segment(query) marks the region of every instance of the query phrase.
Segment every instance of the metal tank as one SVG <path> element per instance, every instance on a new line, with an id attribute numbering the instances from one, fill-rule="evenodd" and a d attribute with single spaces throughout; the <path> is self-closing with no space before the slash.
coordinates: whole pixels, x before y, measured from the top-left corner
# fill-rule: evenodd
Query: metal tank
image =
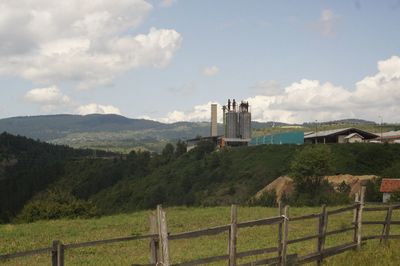
<path id="1" fill-rule="evenodd" d="M 237 113 L 234 111 L 229 111 L 225 114 L 226 124 L 225 137 L 228 138 L 237 138 L 238 126 L 237 128 L 238 118 Z"/>
<path id="2" fill-rule="evenodd" d="M 251 113 L 250 113 L 246 111 L 243 111 L 239 113 L 239 137 L 243 139 L 250 139 L 251 137 Z"/>

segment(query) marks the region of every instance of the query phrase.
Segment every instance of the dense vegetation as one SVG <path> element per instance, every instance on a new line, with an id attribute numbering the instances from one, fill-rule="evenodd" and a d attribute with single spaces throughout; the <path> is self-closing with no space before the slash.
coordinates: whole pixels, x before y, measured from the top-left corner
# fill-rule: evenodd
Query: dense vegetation
<path id="1" fill-rule="evenodd" d="M 1 164 L 7 166 L 0 167 L 1 211 L 3 222 L 19 215 L 18 219 L 28 221 L 43 218 L 72 217 L 81 216 L 85 212 L 93 215 L 107 214 L 153 208 L 159 203 L 171 206 L 183 205 L 194 206 L 211 206 L 228 204 L 233 202 L 245 204 L 259 190 L 276 178 L 291 172 L 293 158 L 300 152 L 310 146 L 282 145 L 268 145 L 238 148 L 215 151 L 210 143 L 205 142 L 189 152 L 185 153 L 185 144 L 180 142 L 176 145 L 167 144 L 161 154 L 153 154 L 145 151 L 133 152 L 126 156 L 108 154 L 106 158 L 92 158 L 93 152 L 85 150 L 75 150 L 62 146 L 56 146 L 37 142 L 25 138 L 2 134 L 0 140 Z M 385 175 L 389 173 L 397 174 L 400 160 L 400 145 L 354 144 L 347 145 L 323 145 L 329 147 L 331 166 L 329 174 L 345 173 L 357 175 L 366 174 Z M 63 213 L 52 213 L 54 202 L 62 205 Z"/>
<path id="2" fill-rule="evenodd" d="M 52 183 L 60 178 L 65 173 L 64 168 L 68 160 L 80 160 L 84 157 L 91 156 L 94 152 L 90 150 L 78 150 L 63 146 L 57 146 L 32 140 L 25 137 L 17 137 L 3 132 L 0 136 L 0 221 L 6 221 L 15 216 L 29 199 L 39 192 L 47 188 Z M 105 152 L 97 151 L 99 156 L 111 155 Z"/>

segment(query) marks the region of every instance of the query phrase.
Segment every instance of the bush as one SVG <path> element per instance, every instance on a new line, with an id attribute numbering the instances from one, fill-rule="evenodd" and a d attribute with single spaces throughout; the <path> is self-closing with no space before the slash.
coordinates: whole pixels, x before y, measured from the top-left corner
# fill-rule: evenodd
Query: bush
<path id="1" fill-rule="evenodd" d="M 94 205 L 87 201 L 81 200 L 76 198 L 67 192 L 63 192 L 58 190 L 52 190 L 42 194 L 42 195 L 26 204 L 16 219 L 17 222 L 33 222 L 39 220 L 43 220 L 67 218 L 88 218 L 93 217 L 97 215 L 97 211 Z"/>
<path id="2" fill-rule="evenodd" d="M 389 202 L 392 203 L 396 203 L 400 202 L 400 191 L 392 193 L 391 193 Z"/>
<path id="3" fill-rule="evenodd" d="M 277 202 L 276 191 L 274 190 L 270 190 L 272 191 L 267 191 L 263 193 L 262 194 L 258 199 L 253 198 L 250 202 L 250 205 L 259 206 L 277 207 Z"/>
<path id="4" fill-rule="evenodd" d="M 296 185 L 296 188 L 299 193 L 308 193 L 317 196 L 323 182 L 323 177 L 333 172 L 332 156 L 331 151 L 329 146 L 323 145 L 313 145 L 304 147 L 301 151 L 297 153 L 291 164 L 291 175 L 293 178 Z"/>
<path id="5" fill-rule="evenodd" d="M 400 178 L 400 161 L 398 161 L 394 163 L 389 167 L 384 170 L 382 174 L 383 177 L 392 178 Z"/>
<path id="6" fill-rule="evenodd" d="M 381 202 L 382 200 L 382 194 L 380 191 L 380 187 L 382 179 L 380 178 L 378 178 L 374 180 L 368 180 L 365 185 L 366 187 L 365 200 L 368 202 Z"/>
<path id="7" fill-rule="evenodd" d="M 320 186 L 317 192 L 313 194 L 305 192 L 300 191 L 296 191 L 292 196 L 283 198 L 280 200 L 284 203 L 293 206 L 320 206 L 321 204 L 332 205 L 342 205 L 350 203 L 350 199 L 347 192 L 335 191 L 331 184 L 330 185 L 325 179 Z"/>

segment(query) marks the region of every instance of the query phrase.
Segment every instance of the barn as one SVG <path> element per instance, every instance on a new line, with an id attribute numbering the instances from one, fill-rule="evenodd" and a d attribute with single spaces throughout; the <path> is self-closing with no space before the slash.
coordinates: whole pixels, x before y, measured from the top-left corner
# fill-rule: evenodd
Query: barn
<path id="1" fill-rule="evenodd" d="M 378 137 L 378 135 L 365 131 L 355 128 L 344 128 L 340 129 L 331 130 L 323 131 L 318 131 L 306 133 L 304 135 L 304 142 L 307 143 L 347 143 L 364 142 L 367 140 L 374 139 Z"/>

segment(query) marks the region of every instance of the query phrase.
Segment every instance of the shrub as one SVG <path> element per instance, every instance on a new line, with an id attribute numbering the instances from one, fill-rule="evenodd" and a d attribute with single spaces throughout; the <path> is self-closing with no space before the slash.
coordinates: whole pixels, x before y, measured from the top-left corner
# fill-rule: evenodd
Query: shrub
<path id="1" fill-rule="evenodd" d="M 324 176 L 325 176 L 333 172 L 332 156 L 331 151 L 329 146 L 323 145 L 313 145 L 304 147 L 301 151 L 297 153 L 291 164 L 291 174 L 296 184 L 296 188 L 299 193 L 308 193 L 317 196 L 318 193 L 321 187 Z"/>
<path id="2" fill-rule="evenodd" d="M 277 202 L 276 191 L 274 190 L 270 190 L 272 191 L 267 191 L 263 193 L 262 194 L 258 199 L 253 198 L 250 202 L 251 205 L 260 206 L 276 207 L 277 206 Z"/>
<path id="3" fill-rule="evenodd" d="M 69 193 L 58 190 L 50 190 L 26 204 L 16 219 L 17 222 L 31 222 L 39 220 L 44 220 L 66 218 L 75 218 L 79 217 L 86 218 L 92 217 L 97 215 L 97 211 L 94 205 L 87 201 L 81 200 L 76 198 Z"/>

